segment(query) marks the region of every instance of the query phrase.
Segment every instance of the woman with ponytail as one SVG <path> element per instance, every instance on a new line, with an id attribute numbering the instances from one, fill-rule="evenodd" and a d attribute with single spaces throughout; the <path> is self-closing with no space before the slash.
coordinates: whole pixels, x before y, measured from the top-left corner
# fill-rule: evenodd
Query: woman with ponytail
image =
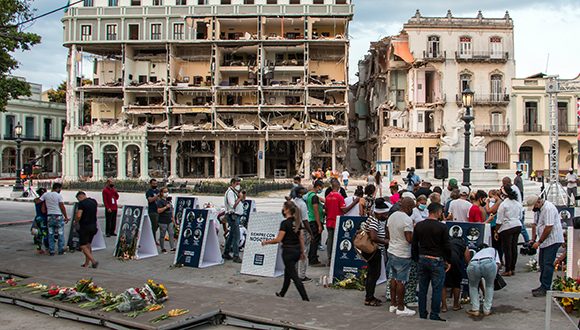
<path id="1" fill-rule="evenodd" d="M 282 253 L 283 261 L 285 266 L 283 287 L 280 292 L 275 295 L 279 297 L 284 297 L 290 285 L 292 279 L 303 301 L 310 301 L 303 284 L 298 275 L 296 265 L 298 261 L 305 258 L 304 249 L 304 243 L 303 236 L 301 232 L 304 228 L 298 208 L 293 201 L 285 201 L 282 212 L 285 219 L 281 224 L 278 235 L 275 239 L 262 241 L 262 245 L 275 244 L 282 243 Z"/>

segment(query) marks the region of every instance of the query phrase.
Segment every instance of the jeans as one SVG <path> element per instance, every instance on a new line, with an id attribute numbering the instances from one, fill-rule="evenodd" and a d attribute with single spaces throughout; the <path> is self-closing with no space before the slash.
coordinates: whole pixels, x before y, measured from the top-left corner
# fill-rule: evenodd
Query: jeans
<path id="1" fill-rule="evenodd" d="M 151 226 L 154 239 L 155 237 L 158 229 L 158 225 L 159 213 L 157 212 L 150 212 L 148 214 L 151 224 Z"/>
<path id="2" fill-rule="evenodd" d="M 485 282 L 485 293 L 483 309 L 484 312 L 490 312 L 492 306 L 494 291 L 494 283 L 497 272 L 497 266 L 493 258 L 480 261 L 478 260 L 471 262 L 467 268 L 467 272 L 469 283 L 469 294 L 471 298 L 471 302 L 472 306 L 471 310 L 476 311 L 480 311 L 480 300 L 479 285 L 482 278 Z"/>
<path id="3" fill-rule="evenodd" d="M 167 224 L 161 223 L 159 223 L 159 242 L 161 250 L 164 250 L 164 246 L 166 233 L 168 234 L 170 248 L 173 249 L 174 247 L 174 227 L 173 222 L 171 222 Z"/>
<path id="4" fill-rule="evenodd" d="M 318 233 L 318 225 L 314 222 L 310 222 L 309 224 L 311 229 L 313 233 L 313 236 L 310 242 L 310 245 L 307 257 L 308 255 L 309 264 L 317 264 L 319 263 L 318 256 L 318 246 L 320 245 L 321 237 L 321 233 Z"/>
<path id="5" fill-rule="evenodd" d="M 279 294 L 283 297 L 286 293 L 290 285 L 291 280 L 293 281 L 303 301 L 308 299 L 307 293 L 301 280 L 298 276 L 296 269 L 296 265 L 300 258 L 300 247 L 283 247 L 282 256 L 285 268 L 284 273 L 284 279 L 283 286 Z"/>
<path id="6" fill-rule="evenodd" d="M 428 313 L 427 308 L 427 295 L 430 283 L 432 287 L 431 312 L 428 318 L 435 320 L 440 318 L 439 314 L 441 305 L 442 292 L 445 276 L 445 265 L 443 260 L 436 260 L 424 257 L 420 257 L 417 264 L 419 281 L 419 294 L 418 298 L 419 314 L 421 318 L 427 318 Z"/>
<path id="7" fill-rule="evenodd" d="M 308 258 L 303 259 L 305 260 L 299 260 L 298 265 L 298 273 L 300 278 L 302 279 L 306 277 L 306 271 L 309 263 L 308 262 Z M 304 246 L 304 253 L 306 256 L 309 254 L 311 238 L 309 233 L 305 230 L 303 230 Z"/>
<path id="8" fill-rule="evenodd" d="M 569 199 L 569 205 L 576 206 L 577 186 L 572 188 L 567 188 L 567 193 L 568 197 L 571 195 L 572 195 L 573 199 L 567 198 Z"/>
<path id="9" fill-rule="evenodd" d="M 505 271 L 508 272 L 514 271 L 517 261 L 518 254 L 517 247 L 518 238 L 522 229 L 518 226 L 513 228 L 508 229 L 499 233 L 501 243 L 505 258 Z"/>
<path id="10" fill-rule="evenodd" d="M 554 270 L 555 269 L 554 264 L 558 250 L 562 243 L 556 243 L 547 247 L 539 249 L 539 258 L 538 262 L 540 269 L 540 277 L 541 287 L 546 290 L 550 290 L 552 285 L 552 281 Z"/>
<path id="11" fill-rule="evenodd" d="M 520 221 L 522 226 L 521 229 L 521 235 L 523 236 L 524 242 L 526 242 L 530 241 L 530 238 L 525 225 L 525 211 L 521 214 Z"/>
<path id="12" fill-rule="evenodd" d="M 334 236 L 335 228 L 327 228 L 328 235 L 327 242 L 327 249 L 328 265 L 330 265 L 332 257 L 334 242 Z"/>
<path id="13" fill-rule="evenodd" d="M 117 210 L 115 210 L 111 212 L 105 211 L 106 225 L 106 232 L 105 230 L 106 235 L 111 235 L 115 234 L 116 226 L 117 214 Z"/>
<path id="14" fill-rule="evenodd" d="M 48 234 L 49 250 L 50 254 L 55 254 L 55 234 L 58 234 L 58 253 L 63 253 L 64 251 L 65 240 L 64 227 L 64 217 L 61 215 L 48 215 Z"/>
<path id="15" fill-rule="evenodd" d="M 365 289 L 366 293 L 365 300 L 369 301 L 374 298 L 375 291 L 377 282 L 380 276 L 381 270 L 382 252 L 379 248 L 373 255 L 369 254 L 363 253 L 363 257 L 367 260 L 367 276 L 365 284 Z"/>
<path id="16" fill-rule="evenodd" d="M 234 214 L 227 215 L 227 220 L 229 227 L 229 234 L 226 241 L 224 251 L 224 255 L 229 255 L 230 251 L 233 252 L 233 257 L 239 257 L 239 252 L 240 230 L 240 215 Z"/>

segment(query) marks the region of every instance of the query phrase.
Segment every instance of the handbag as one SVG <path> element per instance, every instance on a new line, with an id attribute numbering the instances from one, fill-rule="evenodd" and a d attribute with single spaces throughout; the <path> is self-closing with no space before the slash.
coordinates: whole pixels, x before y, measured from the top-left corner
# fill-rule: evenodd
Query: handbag
<path id="1" fill-rule="evenodd" d="M 494 281 L 494 291 L 498 291 L 502 289 L 507 286 L 507 284 L 503 277 L 499 274 L 499 268 Z M 497 255 L 497 250 L 496 253 Z"/>
<path id="2" fill-rule="evenodd" d="M 372 241 L 368 232 L 363 229 L 359 229 L 356 234 L 354 238 L 354 244 L 355 248 L 359 254 L 365 253 L 366 254 L 374 254 L 378 248 L 376 243 Z"/>

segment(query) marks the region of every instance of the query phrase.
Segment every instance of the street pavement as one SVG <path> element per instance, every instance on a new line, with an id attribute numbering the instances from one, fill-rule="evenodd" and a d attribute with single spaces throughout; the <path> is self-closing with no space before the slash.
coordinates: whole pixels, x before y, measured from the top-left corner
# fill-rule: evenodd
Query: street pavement
<path id="1" fill-rule="evenodd" d="M 492 317 L 473 319 L 466 316 L 465 311 L 469 307 L 464 304 L 464 310 L 442 314 L 449 321 L 444 324 L 423 321 L 415 317 L 404 319 L 388 314 L 384 307 L 376 309 L 376 313 L 384 313 L 385 322 L 395 327 L 402 327 L 408 329 L 440 328 L 505 329 L 543 329 L 546 299 L 532 297 L 530 290 L 538 286 L 538 273 L 527 272 L 525 264 L 531 258 L 520 256 L 515 277 L 506 278 L 508 285 L 504 290 L 496 292 Z M 240 265 L 227 262 L 223 265 L 204 269 L 178 268 L 171 267 L 174 254 L 162 254 L 157 257 L 135 261 L 121 262 L 113 258 L 114 238 L 106 238 L 107 249 L 95 252 L 95 256 L 100 261 L 99 270 L 123 277 L 130 277 L 133 273 L 163 280 L 204 287 L 230 290 L 234 292 L 268 296 L 273 301 L 280 301 L 273 295 L 281 286 L 282 278 L 267 278 L 244 275 L 240 274 Z M 343 317 L 347 310 L 361 308 L 364 296 L 363 292 L 351 290 L 335 290 L 322 287 L 317 279 L 328 274 L 328 267 L 310 267 L 307 275 L 315 280 L 305 284 L 314 308 L 320 308 L 321 318 Z M 28 226 L 0 226 L 0 249 L 4 257 L 0 259 L 0 272 L 3 264 L 8 265 L 21 257 L 34 255 L 32 240 Z M 34 324 L 33 320 L 48 320 L 44 324 L 51 328 L 71 328 L 75 325 L 69 321 L 40 316 L 27 310 L 11 307 L 9 312 L 18 323 L 6 323 L 5 305 L 0 305 L 0 329 L 30 328 L 27 324 Z M 32 215 L 34 207 L 30 202 L 16 202 L 0 201 L 0 222 L 26 219 Z M 31 267 L 42 269 L 43 265 L 61 265 L 64 273 L 76 270 L 83 257 L 80 253 L 68 253 L 61 257 L 35 256 L 37 261 Z M 257 202 L 258 212 L 279 212 L 283 199 L 283 192 L 265 197 L 254 198 Z M 553 305 L 552 329 L 574 329 Z M 144 197 L 140 194 L 121 194 L 120 204 L 143 203 L 138 201 Z M 219 207 L 223 204 L 223 198 L 219 196 L 201 196 L 201 203 L 210 202 Z M 288 306 L 301 303 L 295 289 L 292 286 L 287 296 Z M 325 310 L 323 306 L 329 302 L 339 304 L 343 307 L 340 312 Z M 385 284 L 377 286 L 377 296 L 384 298 Z M 74 192 L 63 192 L 66 201 L 74 201 Z M 75 329 L 94 329 L 90 326 L 80 325 Z M 99 201 L 100 193 L 88 193 Z M 79 278 L 91 270 L 79 271 Z M 104 229 L 104 219 L 100 216 L 100 226 Z M 325 261 L 326 252 L 320 252 L 321 259 Z M 357 324 L 356 328 L 365 329 L 365 324 Z M 270 313 L 267 308 L 260 312 L 266 315 Z M 59 273 L 49 275 L 58 278 Z M 0 188 L 0 197 L 4 194 Z"/>

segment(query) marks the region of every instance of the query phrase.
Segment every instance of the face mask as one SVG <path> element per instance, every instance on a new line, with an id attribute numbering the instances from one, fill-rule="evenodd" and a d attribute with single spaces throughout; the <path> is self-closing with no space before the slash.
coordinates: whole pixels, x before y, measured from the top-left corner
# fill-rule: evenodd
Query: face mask
<path id="1" fill-rule="evenodd" d="M 236 185 L 234 189 L 239 192 L 241 189 L 241 185 Z"/>
<path id="2" fill-rule="evenodd" d="M 491 198 L 493 199 L 490 199 L 490 203 L 495 203 L 496 202 L 495 198 Z"/>
<path id="3" fill-rule="evenodd" d="M 420 211 L 423 211 L 428 207 L 424 204 L 420 204 L 419 203 L 418 208 Z"/>
<path id="4" fill-rule="evenodd" d="M 533 210 L 533 212 L 539 212 L 540 210 L 540 208 L 539 207 L 535 207 L 531 210 Z"/>
<path id="5" fill-rule="evenodd" d="M 113 184 L 108 185 L 112 188 L 116 185 Z"/>

